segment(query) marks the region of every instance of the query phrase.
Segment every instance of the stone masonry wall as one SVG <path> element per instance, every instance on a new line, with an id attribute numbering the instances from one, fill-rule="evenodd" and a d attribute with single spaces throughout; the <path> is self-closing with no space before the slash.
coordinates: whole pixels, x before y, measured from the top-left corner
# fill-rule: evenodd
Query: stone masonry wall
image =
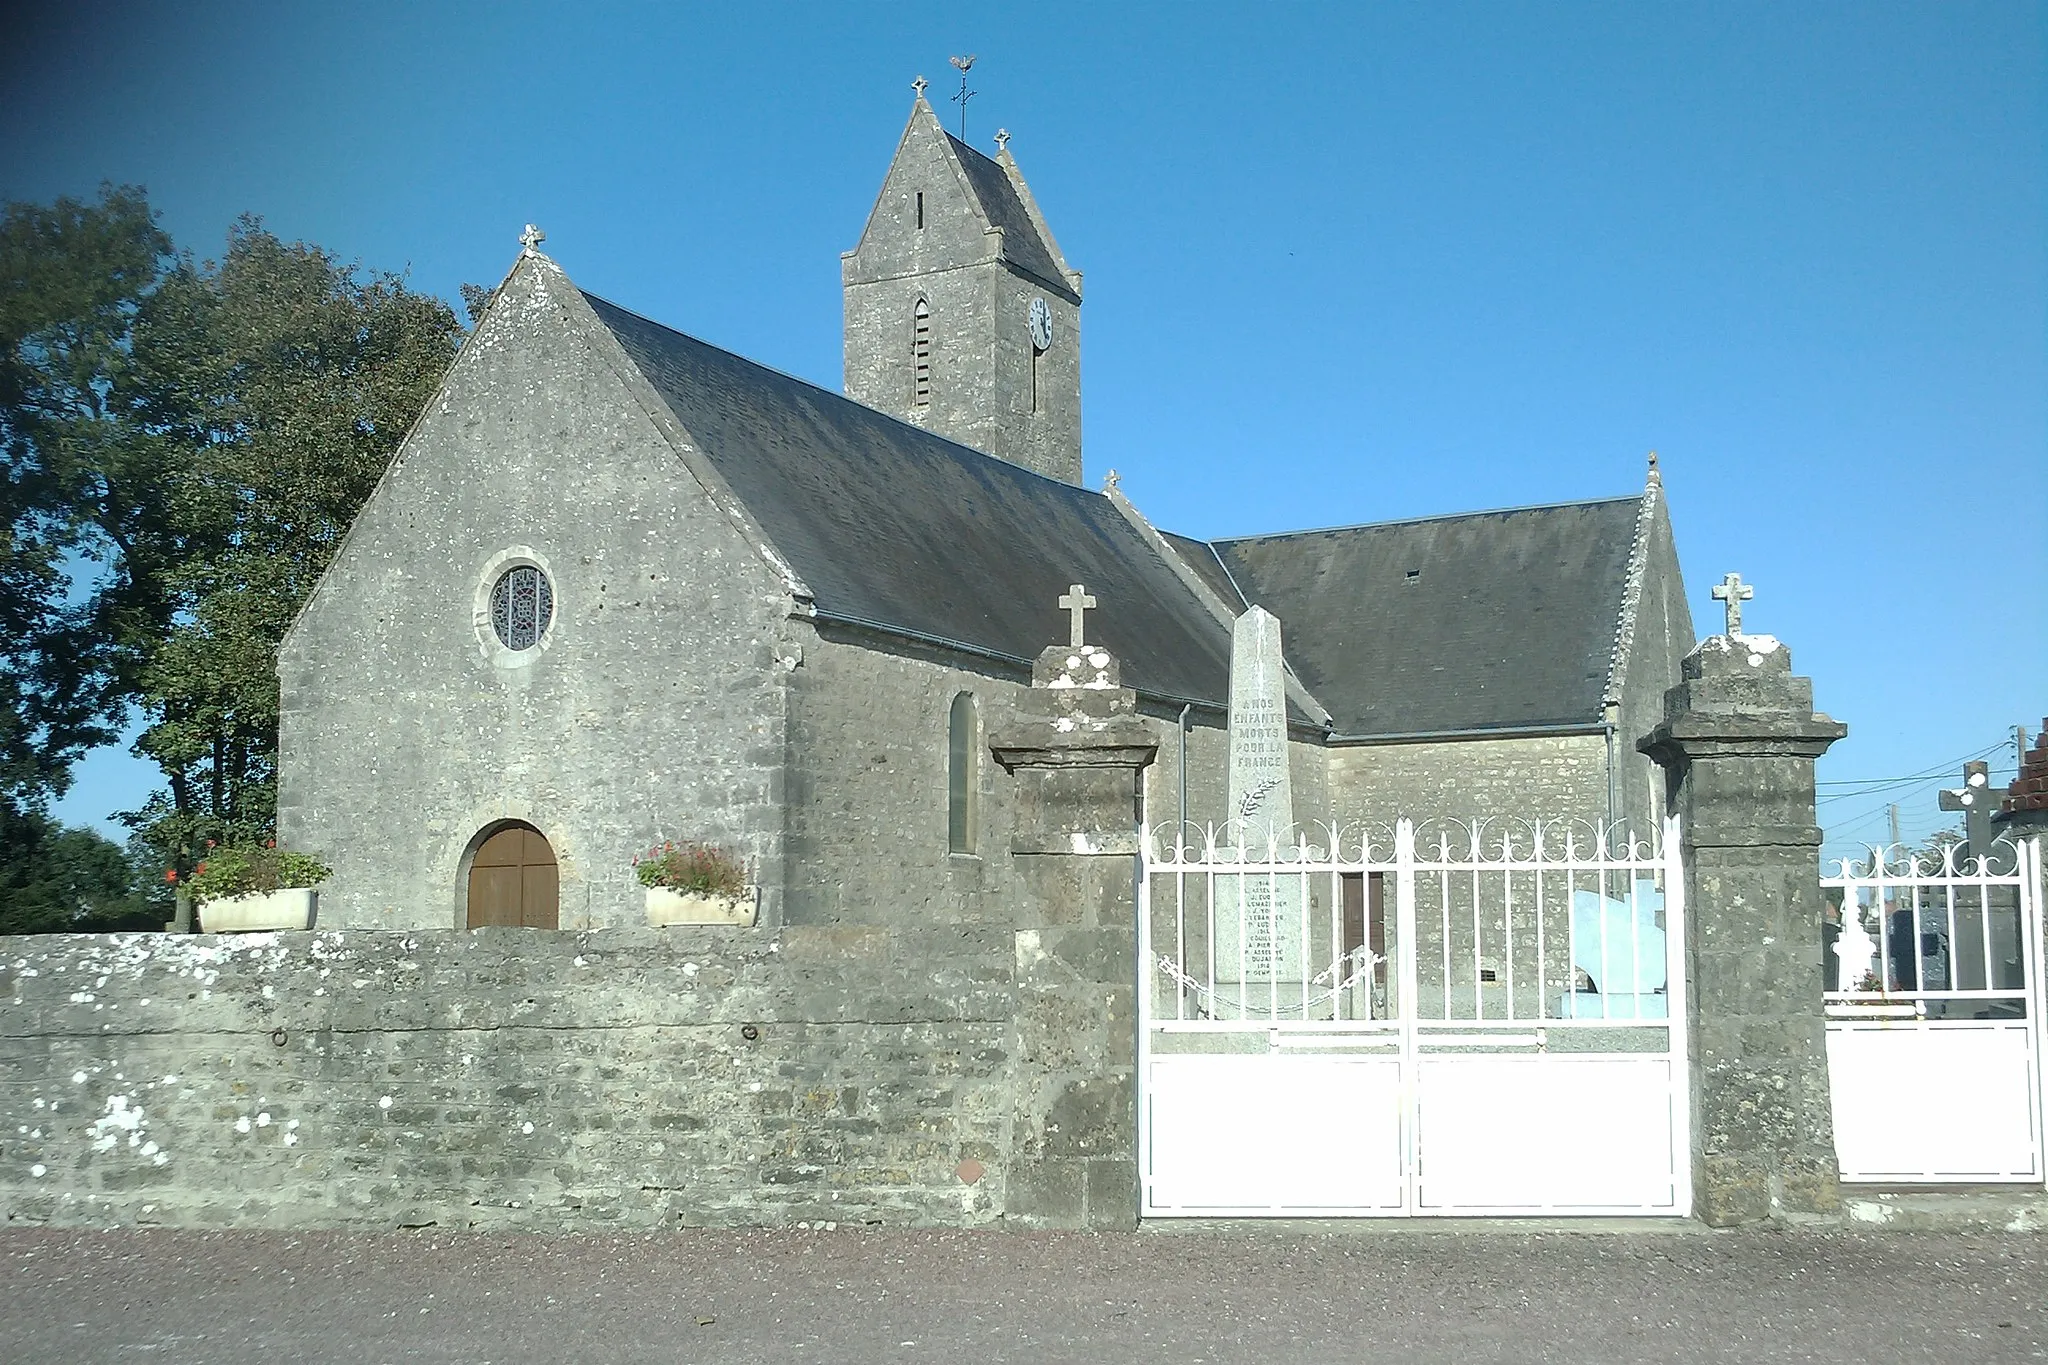
<path id="1" fill-rule="evenodd" d="M 1008 875 L 1012 788 L 979 740 L 975 746 L 980 829 L 973 854 L 948 852 L 948 736 L 952 700 L 963 691 L 974 695 L 983 730 L 1026 688 L 996 671 L 974 671 L 889 640 L 890 654 L 831 634 L 818 633 L 804 645 L 803 661 L 790 677 L 788 894 L 785 915 L 788 923 L 892 924 L 908 928 L 932 924 L 1012 922 L 1004 897 Z"/>
<path id="2" fill-rule="evenodd" d="M 1600 734 L 1335 747 L 1328 750 L 1329 781 L 1337 812 L 1344 821 L 1390 822 L 1405 817 L 1421 822 L 1449 819 L 1602 819 L 1606 809 L 1606 743 Z"/>
<path id="3" fill-rule="evenodd" d="M 0 959 L 0 1216 L 9 1222 L 304 1227 L 570 1228 L 793 1223 L 975 1224 L 1004 1217 L 1015 989 L 1010 933 L 961 926 L 911 938 L 882 929 L 330 932 L 240 936 L 64 936 L 9 940 Z"/>

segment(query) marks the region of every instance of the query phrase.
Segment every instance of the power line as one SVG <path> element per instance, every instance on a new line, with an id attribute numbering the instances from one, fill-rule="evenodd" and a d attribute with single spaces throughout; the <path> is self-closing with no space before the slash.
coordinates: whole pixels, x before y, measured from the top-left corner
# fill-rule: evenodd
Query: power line
<path id="1" fill-rule="evenodd" d="M 2011 745 L 2012 740 L 2001 740 L 1936 769 L 1905 777 L 1863 779 L 1816 783 L 1816 787 L 1836 786 L 1854 789 L 1834 792 L 1817 797 L 1818 804 L 1922 786 L 1956 777 L 1962 764 L 1978 759 Z"/>

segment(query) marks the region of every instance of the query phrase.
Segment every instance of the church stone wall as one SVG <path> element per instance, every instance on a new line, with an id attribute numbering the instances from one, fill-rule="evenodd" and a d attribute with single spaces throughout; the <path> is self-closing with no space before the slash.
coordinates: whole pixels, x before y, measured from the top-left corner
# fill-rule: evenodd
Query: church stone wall
<path id="1" fill-rule="evenodd" d="M 517 929 L 323 932 L 240 936 L 56 936 L 10 940 L 0 968 L 0 1216 L 6 1224 L 563 1229 L 807 1223 L 973 1225 L 1005 1216 L 1016 991 L 1009 931 L 956 925 L 941 937 L 874 927 L 630 930 L 555 934 Z"/>
<path id="2" fill-rule="evenodd" d="M 1187 735 L 1188 765 L 1188 821 L 1205 826 L 1221 821 L 1227 801 L 1228 737 L 1217 712 L 1192 712 Z M 1176 731 L 1177 710 L 1160 718 L 1159 748 L 1154 763 L 1143 771 L 1149 826 L 1170 842 L 1172 823 L 1178 818 L 1180 797 L 1180 741 Z"/>
<path id="3" fill-rule="evenodd" d="M 665 437 L 660 414 L 581 300 L 549 262 L 531 257 L 510 279 L 377 492 L 279 657 L 282 688 L 280 834 L 286 844 L 325 855 L 336 869 L 321 898 L 321 926 L 438 928 L 463 925 L 468 858 L 494 823 L 524 820 L 546 835 L 559 863 L 563 928 L 604 927 L 642 914 L 630 858 L 660 838 L 709 840 L 740 850 L 757 872 L 772 919 L 779 890 L 787 596 L 746 540 L 710 501 Z M 553 620 L 542 647 L 514 657 L 498 646 L 481 611 L 498 569 L 509 562 L 538 562 L 553 583 Z"/>
<path id="4" fill-rule="evenodd" d="M 1420 822 L 1448 819 L 1604 819 L 1606 808 L 1607 747 L 1603 735 L 1558 736 L 1333 747 L 1327 751 L 1333 805 L 1341 820 L 1389 823 L 1404 817 Z"/>
<path id="5" fill-rule="evenodd" d="M 917 653 L 884 653 L 874 644 L 909 650 L 910 646 L 820 634 L 813 636 L 790 682 L 788 884 L 785 916 L 790 923 L 925 925 L 1010 922 L 1006 894 L 1011 826 L 1011 787 L 985 749 L 987 728 L 1027 688 L 1015 679 Z M 983 734 L 975 746 L 979 828 L 973 854 L 948 852 L 948 741 L 951 706 L 962 691 L 974 695 Z"/>

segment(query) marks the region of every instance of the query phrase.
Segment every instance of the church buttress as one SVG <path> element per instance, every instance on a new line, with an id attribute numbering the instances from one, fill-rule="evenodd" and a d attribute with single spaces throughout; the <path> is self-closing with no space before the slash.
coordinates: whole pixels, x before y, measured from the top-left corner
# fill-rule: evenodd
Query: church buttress
<path id="1" fill-rule="evenodd" d="M 921 88 L 859 245 L 842 256 L 845 318 L 844 391 L 851 398 L 992 455 L 1068 483 L 1081 483 L 1079 312 L 1081 275 L 1068 267 L 1007 148 L 1008 133 L 998 133 L 996 158 L 986 157 L 946 133 Z"/>

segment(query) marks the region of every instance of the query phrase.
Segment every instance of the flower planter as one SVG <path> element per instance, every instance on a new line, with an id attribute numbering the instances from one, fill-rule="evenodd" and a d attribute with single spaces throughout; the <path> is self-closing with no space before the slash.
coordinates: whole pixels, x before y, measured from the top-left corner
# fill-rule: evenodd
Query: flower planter
<path id="1" fill-rule="evenodd" d="M 685 892 L 663 887 L 646 887 L 645 892 L 645 910 L 648 924 L 654 928 L 681 925 L 714 925 L 751 926 L 756 920 L 756 900 L 752 887 L 737 897 L 698 892 Z"/>
<path id="2" fill-rule="evenodd" d="M 269 892 L 252 892 L 201 901 L 197 907 L 201 930 L 208 933 L 227 933 L 310 929 L 314 923 L 318 892 L 312 888 L 284 888 Z"/>

